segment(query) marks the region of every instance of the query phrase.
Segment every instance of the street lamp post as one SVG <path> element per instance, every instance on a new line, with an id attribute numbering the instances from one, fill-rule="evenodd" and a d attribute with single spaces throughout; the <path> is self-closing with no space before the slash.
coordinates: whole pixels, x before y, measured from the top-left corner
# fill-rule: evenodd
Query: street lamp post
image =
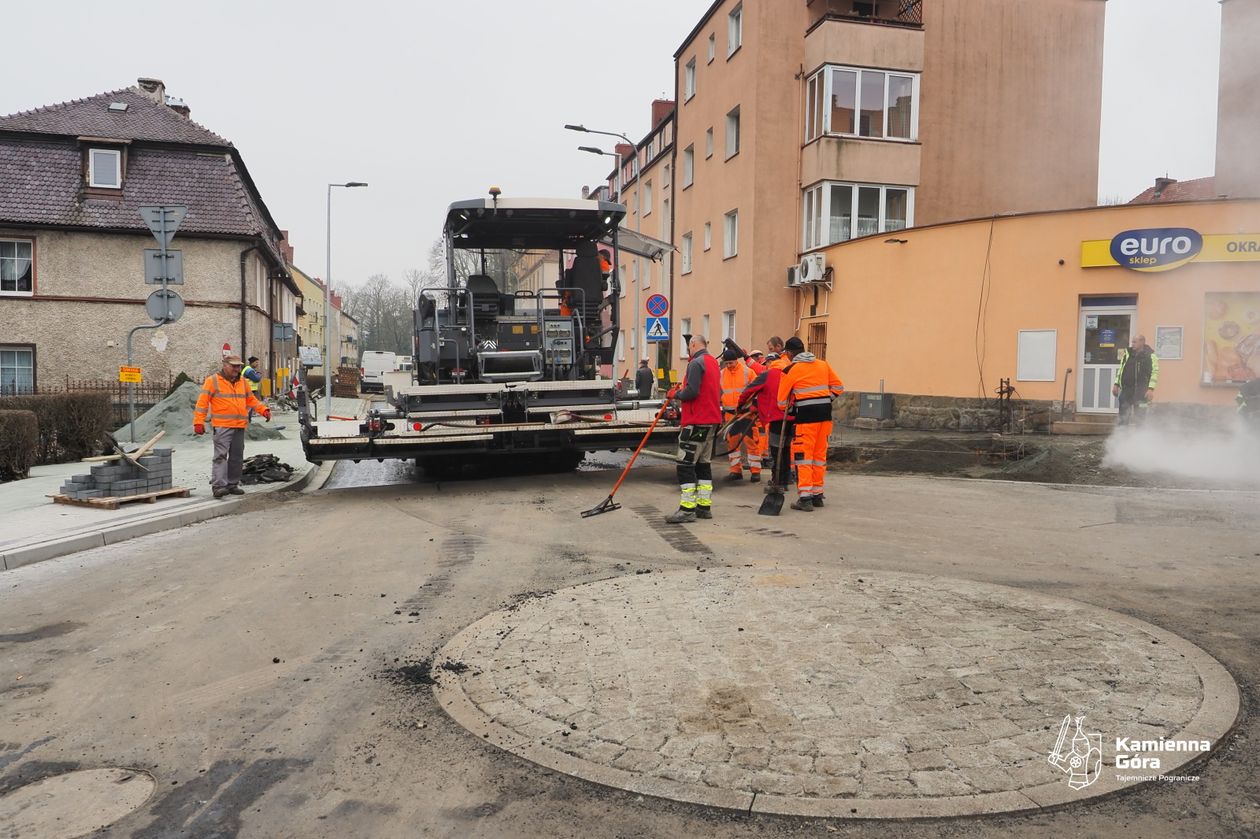
<path id="1" fill-rule="evenodd" d="M 634 149 L 634 159 L 633 174 L 637 185 L 638 209 L 635 215 L 635 232 L 641 234 L 641 222 L 643 214 L 643 187 L 637 146 L 625 134 L 589 129 L 582 125 L 566 124 L 564 129 L 585 133 L 596 134 L 619 138 Z M 640 294 L 642 283 L 642 266 L 641 257 L 636 254 L 635 259 L 636 272 L 634 302 L 634 332 L 636 353 L 646 353 L 644 337 L 641 330 L 642 316 Z M 621 156 L 615 153 L 618 161 L 617 169 L 618 201 L 623 190 Z M 609 153 L 581 146 L 581 150 L 604 154 Z M 632 365 L 637 366 L 638 359 L 631 359 Z"/>
<path id="2" fill-rule="evenodd" d="M 331 197 L 333 188 L 350 188 L 367 187 L 368 183 L 351 181 L 346 183 L 328 184 L 327 195 L 326 259 L 325 286 L 325 353 L 324 358 L 325 420 L 331 415 L 332 409 L 332 331 L 331 326 L 332 316 L 331 277 Z"/>

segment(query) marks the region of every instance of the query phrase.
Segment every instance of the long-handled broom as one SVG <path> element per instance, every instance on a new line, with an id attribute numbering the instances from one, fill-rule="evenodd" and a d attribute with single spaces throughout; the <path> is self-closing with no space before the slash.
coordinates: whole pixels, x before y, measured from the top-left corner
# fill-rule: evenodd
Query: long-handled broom
<path id="1" fill-rule="evenodd" d="M 661 407 L 645 434 L 618 478 L 607 498 L 594 507 L 581 512 L 581 517 L 589 517 L 610 511 L 620 509 L 621 505 L 613 501 L 615 494 L 627 476 L 641 450 L 645 446 L 657 424 L 664 414 L 670 403 L 668 396 L 663 402 Z"/>

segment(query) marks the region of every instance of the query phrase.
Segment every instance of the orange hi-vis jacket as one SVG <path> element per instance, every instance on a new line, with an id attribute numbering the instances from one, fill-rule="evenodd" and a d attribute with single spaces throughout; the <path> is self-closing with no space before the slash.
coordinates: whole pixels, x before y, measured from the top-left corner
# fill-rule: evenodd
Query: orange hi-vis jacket
<path id="1" fill-rule="evenodd" d="M 794 403 L 797 424 L 831 421 L 831 399 L 844 393 L 844 387 L 838 376 L 828 363 L 807 352 L 798 354 L 790 365 L 785 368 L 779 385 L 778 402 L 780 408 L 787 409 L 790 401 Z"/>
<path id="2" fill-rule="evenodd" d="M 203 384 L 194 413 L 194 424 L 205 424 L 208 412 L 212 428 L 245 428 L 248 424 L 248 410 L 253 409 L 267 417 L 268 411 L 265 405 L 253 395 L 247 380 L 242 375 L 233 383 L 218 373 L 208 376 Z"/>
<path id="3" fill-rule="evenodd" d="M 721 369 L 720 383 L 721 387 L 721 404 L 724 412 L 734 412 L 737 408 L 744 390 L 753 379 L 754 375 L 750 369 L 741 362 L 732 369 L 724 363 Z"/>

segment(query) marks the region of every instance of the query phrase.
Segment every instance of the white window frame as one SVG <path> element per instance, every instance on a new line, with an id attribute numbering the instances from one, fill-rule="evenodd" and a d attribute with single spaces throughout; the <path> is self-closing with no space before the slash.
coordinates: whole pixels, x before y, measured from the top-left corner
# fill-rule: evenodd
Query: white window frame
<path id="1" fill-rule="evenodd" d="M 88 153 L 89 171 L 89 186 L 93 188 L 110 189 L 116 189 L 121 190 L 122 186 L 121 163 L 122 154 L 121 150 L 89 147 Z M 114 183 L 99 183 L 97 179 L 97 155 L 112 155 Z"/>
<path id="2" fill-rule="evenodd" d="M 683 150 L 683 171 L 682 176 L 684 189 L 690 187 L 694 182 L 694 173 L 695 169 L 694 160 L 694 147 L 690 145 Z"/>
<path id="3" fill-rule="evenodd" d="M 684 102 L 690 101 L 695 96 L 697 91 L 696 76 L 696 60 L 693 55 L 684 67 Z"/>
<path id="4" fill-rule="evenodd" d="M 643 182 L 643 215 L 646 216 L 652 214 L 653 204 L 653 190 L 651 180 Z"/>
<path id="5" fill-rule="evenodd" d="M 662 199 L 662 210 L 660 226 L 660 238 L 665 242 L 671 242 L 671 231 L 670 226 L 671 222 L 670 213 L 671 203 L 670 198 L 666 197 Z"/>
<path id="6" fill-rule="evenodd" d="M 703 251 L 707 251 L 711 250 L 712 232 L 711 222 L 705 221 L 703 229 Z"/>
<path id="7" fill-rule="evenodd" d="M 619 331 L 618 349 L 618 361 L 624 361 L 626 357 L 626 341 L 625 337 L 626 333 L 624 329 Z"/>
<path id="8" fill-rule="evenodd" d="M 691 317 L 685 317 L 679 319 L 679 328 L 678 337 L 680 348 L 679 358 L 689 358 L 688 346 L 682 337 L 685 334 L 691 334 Z"/>
<path id="9" fill-rule="evenodd" d="M 716 33 L 710 33 L 708 37 L 707 46 L 707 63 L 711 63 L 714 61 L 716 53 Z"/>
<path id="10" fill-rule="evenodd" d="M 740 136 L 741 130 L 740 107 L 737 106 L 726 114 L 725 153 L 725 159 L 728 160 L 738 154 L 740 149 Z"/>
<path id="11" fill-rule="evenodd" d="M 25 353 L 29 358 L 29 366 L 20 365 L 15 362 L 11 369 L 14 371 L 14 380 L 12 392 L 3 389 L 3 378 L 0 378 L 0 395 L 16 395 L 34 392 L 36 371 L 35 366 L 35 348 L 29 345 L 0 345 L 0 351 L 17 353 Z M 18 391 L 16 370 L 30 370 L 29 383 L 31 389 Z"/>
<path id="12" fill-rule="evenodd" d="M 724 259 L 735 257 L 738 253 L 739 214 L 737 208 L 724 214 L 724 231 L 723 254 Z"/>
<path id="13" fill-rule="evenodd" d="M 914 226 L 915 198 L 915 187 L 893 184 L 876 184 L 855 182 L 821 181 L 802 191 L 802 253 L 849 240 L 840 239 L 830 240 L 831 196 L 833 186 L 850 187 L 852 191 L 850 218 L 856 221 L 860 188 L 876 188 L 880 190 L 877 229 L 872 235 L 894 232 Z M 905 227 L 888 228 L 887 220 L 887 191 L 891 190 L 904 190 L 907 194 Z M 856 225 L 851 224 L 850 234 Z M 862 237 L 850 235 L 850 239 Z"/>
<path id="14" fill-rule="evenodd" d="M 742 3 L 740 3 L 728 14 L 728 35 L 727 60 L 739 49 L 742 44 Z"/>
<path id="15" fill-rule="evenodd" d="M 805 142 L 809 142 L 821 136 L 839 136 L 907 143 L 918 142 L 920 102 L 920 73 L 895 70 L 884 70 L 828 64 L 816 71 L 808 80 L 806 90 L 805 125 Z M 856 73 L 855 115 L 861 115 L 862 74 L 883 74 L 882 135 L 877 137 L 860 134 L 860 120 L 855 118 L 854 132 L 844 132 L 833 130 L 831 124 L 831 102 L 834 94 L 833 81 L 835 71 L 846 71 Z M 910 78 L 912 82 L 910 137 L 888 137 L 889 108 L 887 101 L 890 77 Z"/>
<path id="16" fill-rule="evenodd" d="M 694 267 L 693 242 L 693 233 L 690 231 L 682 235 L 680 246 L 681 275 L 686 275 L 691 273 Z"/>
<path id="17" fill-rule="evenodd" d="M 11 290 L 5 290 L 0 283 L 0 297 L 32 297 L 35 284 L 35 267 L 33 261 L 35 247 L 33 239 L 4 237 L 0 239 L 0 244 L 13 245 L 14 256 L 8 257 L 1 257 L 0 261 L 10 261 L 14 264 L 10 272 L 15 276 L 14 282 L 15 288 Z M 16 287 L 17 265 L 29 261 L 30 279 L 30 290 L 21 290 Z M 18 256 L 18 248 L 21 244 L 26 246 L 27 256 Z"/>
<path id="18" fill-rule="evenodd" d="M 729 339 L 737 344 L 738 342 L 736 335 L 736 310 L 723 311 L 723 339 Z"/>
<path id="19" fill-rule="evenodd" d="M 714 152 L 714 135 L 713 128 L 709 127 L 706 131 L 705 140 L 705 159 L 711 158 Z"/>
<path id="20" fill-rule="evenodd" d="M 672 172 L 670 163 L 664 163 L 662 171 L 662 189 L 668 189 L 671 185 L 671 180 Z"/>
<path id="21" fill-rule="evenodd" d="M 702 316 L 702 330 L 700 334 L 708 340 L 712 341 L 712 336 L 710 332 L 710 315 L 706 314 Z"/>

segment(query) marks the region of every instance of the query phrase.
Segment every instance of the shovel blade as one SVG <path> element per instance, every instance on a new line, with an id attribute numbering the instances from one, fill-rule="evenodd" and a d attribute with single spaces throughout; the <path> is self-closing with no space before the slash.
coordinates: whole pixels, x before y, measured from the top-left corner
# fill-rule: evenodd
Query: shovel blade
<path id="1" fill-rule="evenodd" d="M 758 515 L 775 516 L 780 515 L 785 499 L 785 495 L 781 493 L 769 493 L 765 495 L 758 511 Z"/>

